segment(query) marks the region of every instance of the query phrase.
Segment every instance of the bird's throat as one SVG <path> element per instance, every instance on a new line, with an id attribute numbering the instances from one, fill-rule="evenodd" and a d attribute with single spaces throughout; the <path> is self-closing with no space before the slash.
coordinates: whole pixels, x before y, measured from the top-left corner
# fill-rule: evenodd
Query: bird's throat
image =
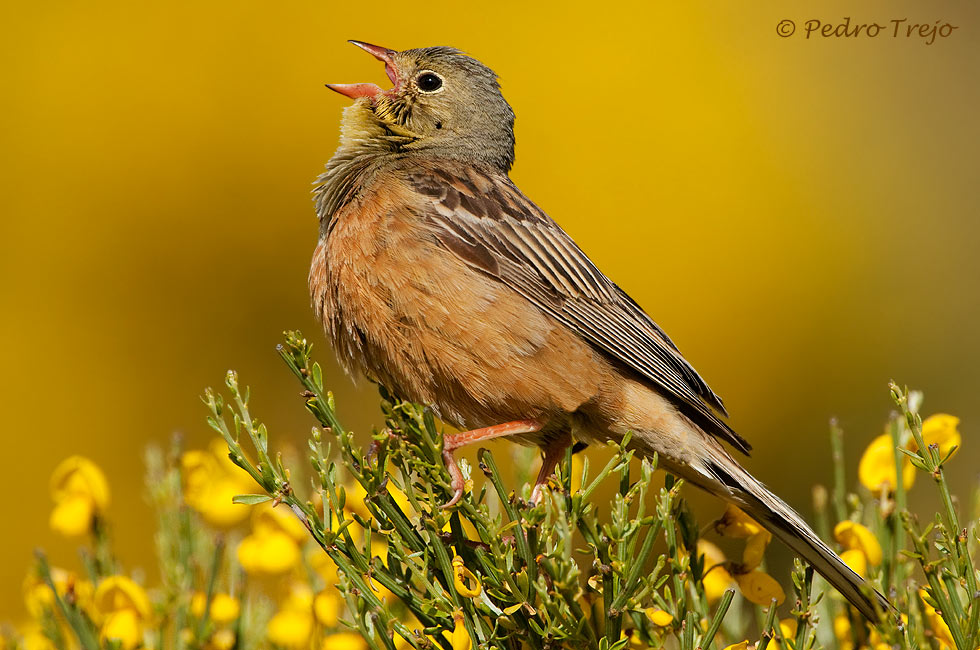
<path id="1" fill-rule="evenodd" d="M 386 159 L 396 154 L 407 144 L 414 140 L 411 134 L 382 120 L 372 111 L 371 98 L 361 98 L 345 109 L 341 125 L 341 135 L 338 148 L 326 166 L 326 170 L 317 180 L 317 185 L 314 191 L 317 211 L 323 228 L 327 227 L 334 214 L 344 203 L 355 195 L 364 178 L 371 170 L 384 163 Z"/>

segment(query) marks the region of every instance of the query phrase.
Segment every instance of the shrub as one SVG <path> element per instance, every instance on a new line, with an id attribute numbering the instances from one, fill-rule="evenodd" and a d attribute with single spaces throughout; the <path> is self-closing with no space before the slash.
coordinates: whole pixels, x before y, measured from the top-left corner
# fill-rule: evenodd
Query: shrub
<path id="1" fill-rule="evenodd" d="M 660 488 L 654 483 L 655 460 L 634 461 L 627 441 L 611 447 L 608 461 L 596 471 L 569 451 L 540 504 L 528 504 L 529 486 L 515 493 L 502 477 L 497 458 L 481 449 L 476 469 L 461 461 L 468 490 L 457 506 L 443 508 L 453 493 L 441 453 L 441 436 L 431 412 L 381 391 L 385 426 L 374 434 L 366 451 L 340 423 L 309 345 L 299 333 L 288 333 L 279 354 L 301 383 L 305 405 L 317 422 L 308 441 L 309 468 L 301 471 L 270 449 L 268 429 L 250 413 L 248 394 L 233 371 L 226 376 L 227 398 L 207 390 L 208 423 L 222 436 L 210 449 L 148 452 L 148 494 L 158 516 L 159 584 L 149 590 L 124 572 L 114 557 L 106 530 L 107 480 L 92 462 L 75 456 L 58 467 L 52 480 L 52 530 L 67 535 L 88 535 L 83 576 L 51 568 L 43 554 L 24 586 L 31 622 L 5 637 L 9 647 L 39 648 L 323 648 L 422 649 L 515 648 L 747 648 L 750 635 L 758 648 L 920 648 L 973 650 L 980 646 L 980 595 L 973 556 L 978 541 L 976 520 L 962 528 L 944 471 L 960 443 L 957 418 L 941 414 L 921 421 L 921 395 L 890 386 L 899 411 L 867 449 L 859 465 L 860 492 L 847 494 L 840 428 L 831 427 L 835 461 L 832 491 L 814 489 L 818 531 L 833 537 L 844 560 L 886 594 L 897 608 L 872 627 L 798 559 L 792 573 L 792 592 L 778 620 L 784 589 L 764 571 L 763 555 L 771 536 L 733 506 L 714 525 L 714 533 L 745 540 L 741 559 L 729 560 L 706 538 L 681 497 L 681 482 L 668 475 Z M 942 510 L 922 528 L 906 508 L 906 492 L 923 472 L 941 495 Z M 597 488 L 606 483 L 616 488 L 611 502 L 599 502 Z"/>

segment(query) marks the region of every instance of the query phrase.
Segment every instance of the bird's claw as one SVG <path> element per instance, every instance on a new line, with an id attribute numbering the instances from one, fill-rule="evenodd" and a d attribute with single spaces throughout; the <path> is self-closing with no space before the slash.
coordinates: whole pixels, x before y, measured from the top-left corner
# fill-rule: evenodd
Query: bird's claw
<path id="1" fill-rule="evenodd" d="M 459 502 L 462 497 L 464 491 L 462 487 L 460 487 L 455 489 L 453 496 L 449 501 L 441 506 L 441 509 L 447 509 L 453 506 Z"/>
<path id="2" fill-rule="evenodd" d="M 547 484 L 547 481 L 535 483 L 531 493 L 530 500 L 530 504 L 534 506 L 538 505 L 541 501 L 543 494 L 543 490 Z"/>
<path id="3" fill-rule="evenodd" d="M 463 495 L 465 486 L 465 481 L 451 450 L 445 448 L 442 453 L 445 464 L 451 476 L 451 486 L 454 491 L 452 498 L 445 504 L 440 507 L 443 509 L 450 508 L 459 502 Z"/>

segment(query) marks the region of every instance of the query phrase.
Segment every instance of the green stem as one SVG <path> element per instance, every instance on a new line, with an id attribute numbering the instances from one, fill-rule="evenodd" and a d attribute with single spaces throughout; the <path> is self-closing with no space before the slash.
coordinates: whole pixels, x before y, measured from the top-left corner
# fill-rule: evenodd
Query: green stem
<path id="1" fill-rule="evenodd" d="M 714 616 L 711 621 L 708 628 L 703 636 L 699 645 L 699 649 L 706 650 L 711 647 L 715 637 L 734 598 L 735 590 L 730 587 L 723 595 Z"/>
<path id="2" fill-rule="evenodd" d="M 964 577 L 969 591 L 974 594 L 978 589 L 977 579 L 968 547 L 960 538 L 960 527 L 945 477 L 937 446 L 930 447 L 926 445 L 922 433 L 922 423 L 920 415 L 912 410 L 909 401 L 909 393 L 892 382 L 890 386 L 893 398 L 902 410 L 917 446 L 918 457 L 931 475 L 939 488 L 945 511 L 945 523 L 956 554 L 957 566 L 961 563 L 966 568 Z"/>
<path id="3" fill-rule="evenodd" d="M 771 600 L 762 628 L 760 640 L 757 646 L 757 650 L 765 650 L 772 639 L 774 635 L 774 624 L 777 605 L 775 598 Z"/>
<path id="4" fill-rule="evenodd" d="M 52 578 L 50 568 L 46 558 L 42 553 L 38 552 L 37 555 L 39 572 L 42 579 L 51 591 L 57 607 L 74 632 L 80 643 L 85 650 L 100 650 L 100 645 L 94 631 L 89 624 L 86 618 L 76 607 L 68 605 L 58 592 Z"/>
<path id="5" fill-rule="evenodd" d="M 527 539 L 525 530 L 518 514 L 500 478 L 498 469 L 492 454 L 489 450 L 480 449 L 478 453 L 479 462 L 488 468 L 488 475 L 498 495 L 501 505 L 504 509 L 510 522 L 516 523 L 513 527 L 515 542 L 518 554 L 530 572 L 534 565 L 533 559 Z M 523 594 L 527 599 L 529 594 Z"/>
<path id="6" fill-rule="evenodd" d="M 844 455 L 843 432 L 836 419 L 832 419 L 830 425 L 832 456 L 832 461 L 834 472 L 834 487 L 832 493 L 832 500 L 836 517 L 838 522 L 843 521 L 848 518 L 845 500 L 846 494 L 845 466 Z"/>
<path id="7" fill-rule="evenodd" d="M 631 563 L 629 572 L 624 582 L 624 588 L 613 602 L 611 608 L 617 610 L 621 609 L 626 603 L 631 592 L 635 590 L 641 579 L 645 566 L 653 547 L 654 542 L 660 531 L 662 523 L 659 518 L 648 532 L 641 547 L 639 554 L 630 560 Z"/>
<path id="8" fill-rule="evenodd" d="M 605 618 L 605 635 L 607 642 L 611 645 L 619 640 L 621 633 L 621 613 L 612 609 L 612 601 L 616 599 L 615 588 L 614 571 L 611 565 L 609 553 L 609 541 L 608 537 L 602 537 L 597 548 L 603 582 L 603 606 Z"/>
<path id="9" fill-rule="evenodd" d="M 889 429 L 892 438 L 896 480 L 896 486 L 894 498 L 894 506 L 886 518 L 885 525 L 890 534 L 886 569 L 883 585 L 886 591 L 893 585 L 898 586 L 905 583 L 905 564 L 899 560 L 898 551 L 905 546 L 905 531 L 899 520 L 899 513 L 906 511 L 906 490 L 904 484 L 904 463 L 908 462 L 907 457 L 899 450 L 903 445 L 902 435 L 904 428 L 902 420 L 896 417 L 892 419 Z"/>
<path id="10" fill-rule="evenodd" d="M 210 617 L 210 611 L 213 600 L 217 579 L 222 561 L 225 544 L 223 539 L 219 538 L 216 542 L 211 564 L 205 598 L 205 602 L 204 611 L 198 623 L 194 637 L 198 644 L 202 646 Z"/>

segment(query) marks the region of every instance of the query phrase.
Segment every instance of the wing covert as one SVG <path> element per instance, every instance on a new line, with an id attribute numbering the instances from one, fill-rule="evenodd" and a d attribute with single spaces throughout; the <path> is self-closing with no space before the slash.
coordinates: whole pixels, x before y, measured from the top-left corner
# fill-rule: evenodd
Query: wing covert
<path id="1" fill-rule="evenodd" d="M 723 403 L 687 361 L 657 324 L 621 289 L 601 273 L 574 241 L 549 217 L 521 193 L 506 177 L 491 177 L 476 171 L 434 167 L 407 171 L 407 179 L 413 189 L 431 200 L 431 209 L 421 216 L 429 221 L 439 242 L 470 265 L 500 280 L 560 322 L 574 330 L 596 348 L 656 385 L 678 408 L 707 431 L 729 442 L 745 454 L 752 448 L 711 409 L 727 415 Z"/>

